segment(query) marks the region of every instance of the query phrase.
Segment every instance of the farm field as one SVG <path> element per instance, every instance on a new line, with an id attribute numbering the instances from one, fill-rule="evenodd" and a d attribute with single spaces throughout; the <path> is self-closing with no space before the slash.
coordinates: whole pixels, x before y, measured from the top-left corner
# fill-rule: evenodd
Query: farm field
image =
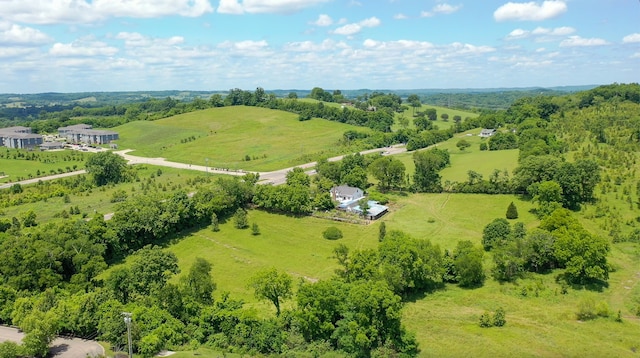
<path id="1" fill-rule="evenodd" d="M 255 107 L 235 106 L 209 109 L 184 114 L 151 122 L 140 121 L 132 122 L 113 129 L 121 134 L 118 143 L 120 149 L 136 149 L 131 154 L 141 156 L 166 158 L 167 160 L 202 165 L 208 164 L 213 167 L 262 171 L 276 170 L 312 161 L 315 156 L 323 153 L 327 156 L 340 153 L 341 149 L 335 147 L 346 130 L 368 131 L 370 129 L 319 119 L 300 122 L 297 115 L 281 111 Z"/>

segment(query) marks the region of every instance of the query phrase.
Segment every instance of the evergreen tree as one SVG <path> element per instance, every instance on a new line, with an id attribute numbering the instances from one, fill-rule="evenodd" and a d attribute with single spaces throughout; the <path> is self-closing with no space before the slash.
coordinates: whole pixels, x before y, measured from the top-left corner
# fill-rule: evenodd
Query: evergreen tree
<path id="1" fill-rule="evenodd" d="M 379 238 L 379 242 L 382 242 L 384 239 L 386 235 L 386 226 L 385 222 L 381 222 L 380 226 L 379 227 L 379 235 L 378 240 Z"/>
<path id="2" fill-rule="evenodd" d="M 240 208 L 238 208 L 233 218 L 234 219 L 235 227 L 239 229 L 244 229 L 248 227 L 249 226 L 248 224 L 247 213 L 244 209 Z"/>
<path id="3" fill-rule="evenodd" d="M 506 218 L 511 220 L 513 219 L 517 219 L 518 217 L 518 213 L 517 208 L 513 202 L 511 202 L 506 212 Z"/>

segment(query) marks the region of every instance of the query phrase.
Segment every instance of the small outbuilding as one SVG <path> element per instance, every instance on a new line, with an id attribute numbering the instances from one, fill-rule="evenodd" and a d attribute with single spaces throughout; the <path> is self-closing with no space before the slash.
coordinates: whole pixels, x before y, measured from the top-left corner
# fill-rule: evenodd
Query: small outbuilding
<path id="1" fill-rule="evenodd" d="M 482 129 L 482 130 L 479 136 L 483 138 L 487 138 L 492 136 L 496 133 L 496 129 Z"/>

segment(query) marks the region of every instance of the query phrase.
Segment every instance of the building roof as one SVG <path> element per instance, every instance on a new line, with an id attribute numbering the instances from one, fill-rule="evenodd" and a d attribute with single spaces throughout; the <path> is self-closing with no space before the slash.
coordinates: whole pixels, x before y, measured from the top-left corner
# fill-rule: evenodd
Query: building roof
<path id="1" fill-rule="evenodd" d="M 24 133 L 19 132 L 15 133 L 4 133 L 1 135 L 5 138 L 14 139 L 42 139 L 42 135 L 35 134 L 31 133 Z"/>
<path id="2" fill-rule="evenodd" d="M 17 133 L 21 132 L 28 131 L 32 130 L 28 127 L 20 126 L 14 126 L 12 127 L 0 128 L 0 134 Z"/>
<path id="3" fill-rule="evenodd" d="M 496 132 L 496 129 L 492 129 L 492 128 L 490 129 L 482 129 L 481 134 L 490 134 Z"/>
<path id="4" fill-rule="evenodd" d="M 376 201 L 369 200 L 367 203 L 368 203 L 369 208 L 367 211 L 368 215 L 374 216 L 374 217 L 388 210 L 388 207 L 380 204 Z M 359 205 L 355 207 L 352 210 L 359 213 L 362 213 L 362 210 Z"/>
<path id="5" fill-rule="evenodd" d="M 92 127 L 92 125 L 85 124 L 81 123 L 81 124 L 72 125 L 58 128 L 59 132 L 61 130 L 82 130 L 91 129 Z"/>
<path id="6" fill-rule="evenodd" d="M 347 195 L 354 195 L 358 190 L 362 190 L 356 187 L 352 187 L 347 185 L 341 185 L 332 188 L 331 191 L 336 194 Z"/>
<path id="7" fill-rule="evenodd" d="M 52 141 L 48 142 L 44 142 L 39 146 L 42 147 L 49 148 L 47 147 L 54 148 L 59 148 L 64 147 L 64 143 L 60 142 L 55 142 Z"/>

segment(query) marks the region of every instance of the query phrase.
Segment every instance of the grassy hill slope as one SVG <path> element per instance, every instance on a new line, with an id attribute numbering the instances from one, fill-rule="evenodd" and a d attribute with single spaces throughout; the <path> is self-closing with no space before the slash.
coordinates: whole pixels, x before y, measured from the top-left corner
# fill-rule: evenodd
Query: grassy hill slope
<path id="1" fill-rule="evenodd" d="M 332 154 L 336 151 L 337 142 L 345 131 L 352 129 L 367 131 L 368 129 L 320 119 L 300 122 L 296 114 L 256 107 L 234 106 L 197 111 L 151 122 L 138 121 L 128 123 L 113 130 L 120 132 L 119 145 L 121 149 L 130 148 L 136 150 L 131 154 L 152 157 L 163 157 L 168 160 L 201 165 L 205 165 L 208 157 L 210 166 L 224 168 L 267 171 L 293 166 L 307 162 L 310 156 L 324 152 Z M 251 161 L 244 161 L 248 155 Z"/>

